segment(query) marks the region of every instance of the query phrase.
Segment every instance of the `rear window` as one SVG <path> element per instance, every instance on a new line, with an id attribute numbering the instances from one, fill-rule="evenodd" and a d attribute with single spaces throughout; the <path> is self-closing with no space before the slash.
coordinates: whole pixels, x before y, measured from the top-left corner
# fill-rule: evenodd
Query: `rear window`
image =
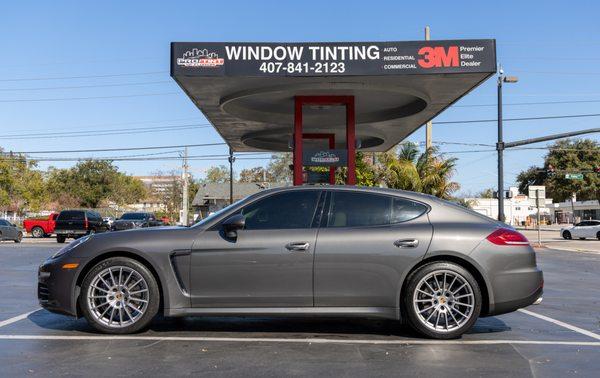
<path id="1" fill-rule="evenodd" d="M 328 223 L 328 227 L 357 227 L 386 225 L 403 222 L 416 218 L 426 212 L 428 208 L 424 205 L 407 199 L 383 195 L 368 193 L 361 193 L 340 191 L 332 193 Z"/>
<path id="2" fill-rule="evenodd" d="M 57 219 L 60 220 L 83 220 L 85 219 L 83 211 L 62 211 L 59 215 Z"/>

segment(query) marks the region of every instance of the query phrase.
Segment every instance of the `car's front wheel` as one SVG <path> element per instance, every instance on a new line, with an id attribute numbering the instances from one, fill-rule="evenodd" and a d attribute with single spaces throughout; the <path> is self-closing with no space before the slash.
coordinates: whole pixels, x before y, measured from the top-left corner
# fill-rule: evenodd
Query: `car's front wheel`
<path id="1" fill-rule="evenodd" d="M 568 240 L 572 239 L 572 236 L 570 232 L 568 231 L 564 231 L 562 236 L 563 236 L 564 239 Z"/>
<path id="2" fill-rule="evenodd" d="M 84 316 L 91 325 L 98 330 L 105 333 L 121 334 L 134 333 L 147 327 L 158 311 L 160 300 L 158 285 L 154 276 L 144 265 L 133 259 L 122 257 L 114 257 L 102 261 L 92 268 L 83 280 L 79 300 L 79 304 Z"/>
<path id="3" fill-rule="evenodd" d="M 403 302 L 408 322 L 417 332 L 429 337 L 439 339 L 450 339 L 458 337 L 470 329 L 479 316 L 481 309 L 481 293 L 478 283 L 468 271 L 459 265 L 448 262 L 437 262 L 425 265 L 409 275 L 407 288 Z"/>

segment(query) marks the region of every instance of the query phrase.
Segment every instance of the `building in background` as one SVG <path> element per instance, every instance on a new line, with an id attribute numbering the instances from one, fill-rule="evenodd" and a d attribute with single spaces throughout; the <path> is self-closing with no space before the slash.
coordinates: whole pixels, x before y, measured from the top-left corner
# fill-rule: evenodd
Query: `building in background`
<path id="1" fill-rule="evenodd" d="M 521 226 L 533 224 L 537 218 L 537 211 L 534 199 L 530 200 L 528 196 L 524 194 L 520 194 L 517 187 L 510 187 L 509 190 L 512 198 L 505 199 L 504 204 L 504 213 L 506 217 L 506 223 L 515 226 Z M 498 218 L 498 198 L 466 198 L 466 200 L 474 211 L 494 219 Z M 542 220 L 548 223 L 553 222 L 553 218 L 551 210 L 552 203 L 552 199 L 546 199 L 544 204 L 541 204 L 540 213 Z"/>
<path id="2" fill-rule="evenodd" d="M 572 201 L 568 200 L 568 201 L 556 203 L 552 204 L 552 211 L 553 221 L 556 223 L 577 223 L 584 220 L 600 220 L 600 201 L 596 200 L 582 201 Z"/>
<path id="3" fill-rule="evenodd" d="M 228 205 L 229 205 L 230 195 L 229 191 L 230 189 L 229 183 L 207 183 L 201 185 L 193 200 L 192 205 L 194 213 L 194 220 L 198 219 L 202 219 L 210 214 L 219 210 Z M 234 202 L 242 199 L 248 196 L 269 188 L 284 186 L 286 184 L 276 183 L 234 183 L 233 190 L 233 198 Z"/>

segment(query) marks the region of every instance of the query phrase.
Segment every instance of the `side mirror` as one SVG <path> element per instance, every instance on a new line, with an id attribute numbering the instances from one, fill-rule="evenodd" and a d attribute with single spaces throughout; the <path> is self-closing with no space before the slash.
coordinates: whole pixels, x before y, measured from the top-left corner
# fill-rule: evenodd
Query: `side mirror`
<path id="1" fill-rule="evenodd" d="M 245 218 L 242 214 L 237 214 L 225 220 L 222 224 L 225 234 L 227 238 L 236 238 L 238 230 L 244 229 L 245 225 Z"/>

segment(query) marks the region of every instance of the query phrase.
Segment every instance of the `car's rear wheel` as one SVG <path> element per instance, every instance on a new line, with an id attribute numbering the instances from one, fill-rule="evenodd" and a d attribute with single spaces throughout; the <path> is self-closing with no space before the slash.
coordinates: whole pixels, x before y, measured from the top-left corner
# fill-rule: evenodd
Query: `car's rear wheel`
<path id="1" fill-rule="evenodd" d="M 18 232 L 17 236 L 14 240 L 15 243 L 19 243 L 21 242 L 23 237 L 23 233 L 21 231 L 19 232 Z"/>
<path id="2" fill-rule="evenodd" d="M 34 227 L 31 231 L 32 236 L 35 238 L 40 238 L 44 237 L 45 234 L 43 229 L 40 227 Z"/>
<path id="3" fill-rule="evenodd" d="M 408 319 L 408 323 L 418 332 L 428 337 L 439 339 L 450 339 L 458 337 L 470 329 L 477 319 L 481 310 L 481 293 L 478 283 L 468 271 L 459 265 L 448 262 L 437 262 L 421 267 L 409 276 L 407 288 L 404 298 L 405 313 Z"/>
<path id="4" fill-rule="evenodd" d="M 570 232 L 568 231 L 564 231 L 562 236 L 563 236 L 564 239 L 568 240 L 572 239 L 572 236 Z"/>
<path id="5" fill-rule="evenodd" d="M 65 243 L 66 239 L 66 236 L 62 235 L 57 235 L 56 237 L 57 243 Z"/>
<path id="6" fill-rule="evenodd" d="M 113 257 L 101 262 L 91 269 L 83 281 L 79 300 L 79 304 L 86 319 L 95 329 L 105 333 L 121 334 L 134 333 L 147 327 L 159 310 L 160 297 L 157 281 L 153 275 L 144 265 L 133 259 L 122 257 Z"/>
<path id="7" fill-rule="evenodd" d="M 597 239 L 600 240 L 600 233 L 599 231 L 596 235 Z"/>

